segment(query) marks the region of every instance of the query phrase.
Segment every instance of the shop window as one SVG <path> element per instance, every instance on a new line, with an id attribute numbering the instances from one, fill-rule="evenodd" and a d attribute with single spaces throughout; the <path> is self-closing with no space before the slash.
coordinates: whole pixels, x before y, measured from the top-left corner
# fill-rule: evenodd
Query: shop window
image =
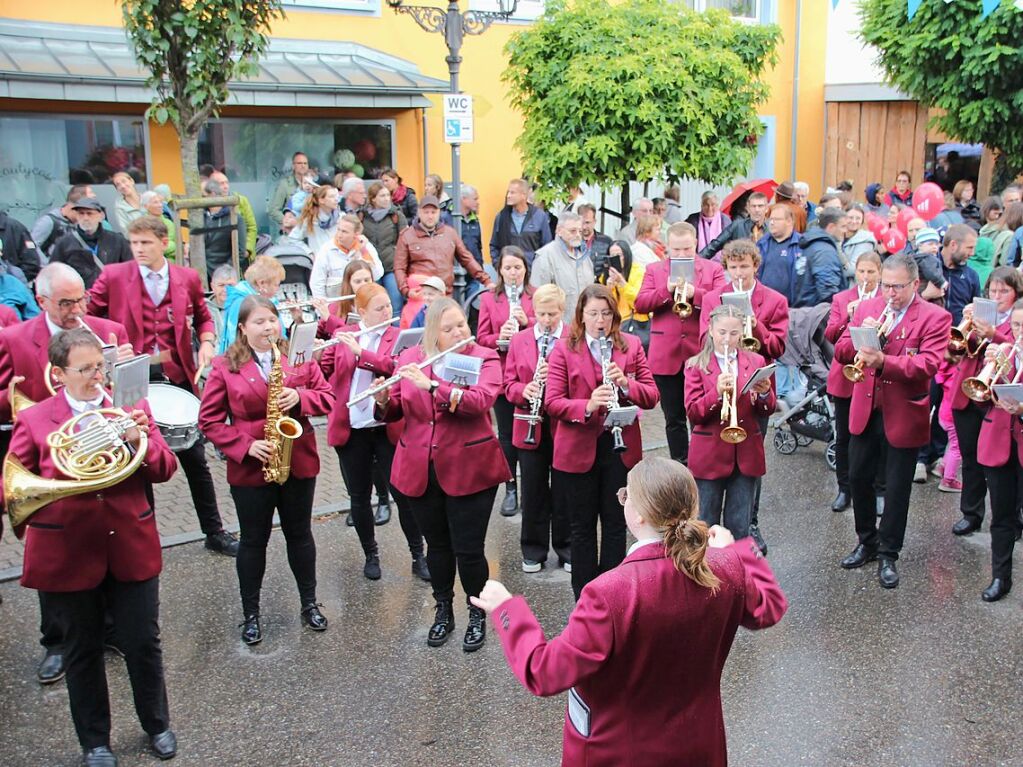
<path id="1" fill-rule="evenodd" d="M 530 21 L 538 19 L 545 12 L 545 0 L 519 0 L 510 21 Z M 499 0 L 470 0 L 469 9 L 476 11 L 499 12 L 502 4 Z M 503 0 L 506 7 L 512 0 Z"/>
<path id="2" fill-rule="evenodd" d="M 701 12 L 711 9 L 722 9 L 727 11 L 733 16 L 741 20 L 758 21 L 762 18 L 761 0 L 681 0 L 684 4 L 693 9 Z"/>
<path id="3" fill-rule="evenodd" d="M 312 10 L 319 9 L 379 13 L 381 5 L 380 0 L 283 0 L 282 4 L 286 9 L 291 8 L 298 10 Z"/>

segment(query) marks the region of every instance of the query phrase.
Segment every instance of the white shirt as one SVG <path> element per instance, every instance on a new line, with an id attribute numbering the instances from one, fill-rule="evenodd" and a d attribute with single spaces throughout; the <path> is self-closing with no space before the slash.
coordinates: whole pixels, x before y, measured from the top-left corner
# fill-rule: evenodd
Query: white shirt
<path id="1" fill-rule="evenodd" d="M 344 251 L 338 247 L 332 239 L 325 243 L 316 254 L 310 277 L 310 290 L 314 298 L 326 298 L 326 286 L 329 281 L 340 281 L 348 264 L 355 259 L 368 261 L 371 267 L 371 273 L 374 281 L 381 279 L 384 273 L 384 269 L 374 246 L 360 234 L 359 243 L 350 251 Z"/>
<path id="2" fill-rule="evenodd" d="M 81 401 L 76 399 L 69 394 L 68 390 L 65 386 L 63 390 L 66 399 L 74 415 L 76 415 L 102 407 L 106 395 L 102 392 L 96 399 L 89 401 Z"/>
<path id="3" fill-rule="evenodd" d="M 894 331 L 902 321 L 906 313 L 912 304 L 916 297 L 915 293 L 911 298 L 909 303 L 900 311 L 897 312 L 894 319 L 891 330 L 888 334 L 889 338 L 894 332 Z"/>
<path id="4" fill-rule="evenodd" d="M 734 350 L 729 352 L 727 360 L 726 360 L 725 356 L 715 351 L 714 354 L 718 362 L 721 371 L 730 373 L 735 372 L 736 362 L 736 355 Z"/>
<path id="5" fill-rule="evenodd" d="M 152 270 L 148 267 L 140 264 L 139 267 L 140 274 L 148 292 L 153 282 L 150 281 L 149 275 L 154 274 L 158 275 L 159 281 L 155 281 L 159 285 L 161 293 L 161 300 L 166 296 L 169 285 L 169 263 L 165 258 L 163 267 L 157 271 Z"/>
<path id="6" fill-rule="evenodd" d="M 538 352 L 540 349 L 540 339 L 543 337 L 544 333 L 539 324 L 534 324 L 534 338 L 536 339 Z M 564 326 L 564 322 L 559 322 L 559 324 L 555 330 L 551 334 L 551 340 L 555 341 L 561 337 L 563 332 Z"/>
<path id="7" fill-rule="evenodd" d="M 658 537 L 653 537 L 636 540 L 630 547 L 627 552 L 627 557 L 644 546 L 657 543 L 658 544 L 663 543 L 663 539 Z"/>
<path id="8" fill-rule="evenodd" d="M 588 347 L 593 358 L 598 364 L 602 364 L 602 361 L 600 353 L 599 339 L 594 338 L 587 333 L 585 335 L 585 339 Z M 609 339 L 608 343 L 610 343 Z"/>
<path id="9" fill-rule="evenodd" d="M 272 352 L 269 350 L 265 352 L 260 352 L 253 350 L 257 364 L 264 381 L 268 381 L 269 370 L 272 364 Z"/>
<path id="10" fill-rule="evenodd" d="M 380 425 L 382 422 L 374 418 L 374 399 L 370 397 L 349 407 L 350 424 L 353 429 L 369 428 Z M 349 398 L 370 387 L 374 377 L 374 372 L 357 366 L 353 375 Z M 356 339 L 361 348 L 375 353 L 378 349 L 383 334 L 382 330 L 363 334 Z M 365 322 L 359 321 L 360 330 L 365 330 L 366 326 Z"/>
<path id="11" fill-rule="evenodd" d="M 51 337 L 63 332 L 64 328 L 60 327 L 53 322 L 50 318 L 48 314 L 44 312 L 45 321 L 46 323 Z M 84 325 L 84 321 L 82 324 Z"/>

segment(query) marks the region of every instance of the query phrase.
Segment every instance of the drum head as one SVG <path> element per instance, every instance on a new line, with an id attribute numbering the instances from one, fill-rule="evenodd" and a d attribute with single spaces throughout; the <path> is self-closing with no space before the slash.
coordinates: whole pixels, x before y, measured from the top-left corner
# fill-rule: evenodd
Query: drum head
<path id="1" fill-rule="evenodd" d="M 172 385 L 166 384 L 150 384 L 148 400 L 154 419 L 158 425 L 169 426 L 185 426 L 197 424 L 200 405 L 200 400 L 191 393 Z"/>

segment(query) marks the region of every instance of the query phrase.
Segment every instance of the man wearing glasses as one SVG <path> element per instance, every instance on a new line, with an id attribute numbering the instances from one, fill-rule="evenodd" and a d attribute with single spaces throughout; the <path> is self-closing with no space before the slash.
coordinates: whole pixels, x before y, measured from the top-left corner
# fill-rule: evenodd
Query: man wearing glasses
<path id="1" fill-rule="evenodd" d="M 4 329 L 0 334 L 0 424 L 0 457 L 6 454 L 10 438 L 13 419 L 10 404 L 10 391 L 15 384 L 19 391 L 35 403 L 51 396 L 44 379 L 50 339 L 63 331 L 84 326 L 93 332 L 103 344 L 117 344 L 120 360 L 134 356 L 125 328 L 119 323 L 85 315 L 89 297 L 81 277 L 76 270 L 64 263 L 50 263 L 39 272 L 35 280 L 36 299 L 43 312 L 31 319 Z M 37 677 L 41 684 L 54 683 L 64 677 L 64 633 L 52 610 L 48 608 L 44 592 L 40 591 L 41 639 L 45 655 L 37 670 Z"/>
<path id="2" fill-rule="evenodd" d="M 840 363 L 863 362 L 864 379 L 854 385 L 850 411 L 850 485 L 859 544 L 840 564 L 844 569 L 855 569 L 877 559 L 880 586 L 891 589 L 900 584 L 896 563 L 904 541 L 916 454 L 929 439 L 930 383 L 944 357 L 951 326 L 950 313 L 917 297 L 919 278 L 916 262 L 905 254 L 891 255 L 883 264 L 879 297 L 860 301 L 849 327 L 879 327 L 887 307 L 887 331 L 881 339 L 880 348 L 855 350 L 848 327 L 836 345 L 835 356 Z M 885 468 L 887 484 L 885 507 L 878 528 L 873 486 L 878 459 L 887 447 Z"/>

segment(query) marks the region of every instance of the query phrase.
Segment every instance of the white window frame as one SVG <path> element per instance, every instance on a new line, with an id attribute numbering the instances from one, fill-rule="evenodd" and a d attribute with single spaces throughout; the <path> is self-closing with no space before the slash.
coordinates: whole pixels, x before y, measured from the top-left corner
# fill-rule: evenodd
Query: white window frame
<path id="1" fill-rule="evenodd" d="M 286 9 L 291 8 L 298 10 L 329 10 L 367 14 L 380 16 L 382 0 L 282 0 L 282 4 Z"/>
<path id="2" fill-rule="evenodd" d="M 509 18 L 508 23 L 529 23 L 541 17 L 545 11 L 545 0 L 519 0 L 514 15 Z M 497 0 L 469 0 L 468 9 L 474 11 L 499 12 L 499 4 Z"/>
<path id="3" fill-rule="evenodd" d="M 760 23 L 763 16 L 763 0 L 754 0 L 754 12 L 752 16 L 733 16 L 735 20 L 749 23 Z M 692 0 L 694 11 L 703 12 L 707 10 L 707 0 Z"/>

